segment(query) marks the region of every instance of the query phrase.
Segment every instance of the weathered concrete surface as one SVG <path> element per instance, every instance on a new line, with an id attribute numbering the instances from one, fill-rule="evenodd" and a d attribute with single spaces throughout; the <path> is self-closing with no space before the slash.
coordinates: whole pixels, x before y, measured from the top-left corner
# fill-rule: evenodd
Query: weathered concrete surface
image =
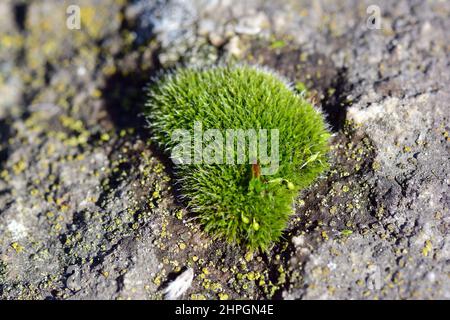
<path id="1" fill-rule="evenodd" d="M 161 299 L 161 286 L 188 265 L 194 267 L 195 279 L 185 297 L 193 299 L 243 298 L 258 299 L 272 298 L 301 299 L 450 298 L 449 178 L 450 51 L 447 32 L 450 28 L 450 4 L 443 1 L 335 1 L 180 1 L 34 1 L 24 6 L 20 1 L 2 1 L 0 7 L 0 123 L 0 297 L 7 299 L 122 299 Z M 150 77 L 179 63 L 206 65 L 229 61 L 244 61 L 269 66 L 296 84 L 303 81 L 327 116 L 335 131 L 330 172 L 298 197 L 295 214 L 283 240 L 267 253 L 250 253 L 210 239 L 173 195 L 169 164 L 151 144 L 140 113 L 143 99 L 142 88 Z M 82 30 L 67 30 L 65 21 L 67 4 L 81 5 Z M 367 28 L 367 6 L 374 4 L 381 9 L 381 30 Z"/>

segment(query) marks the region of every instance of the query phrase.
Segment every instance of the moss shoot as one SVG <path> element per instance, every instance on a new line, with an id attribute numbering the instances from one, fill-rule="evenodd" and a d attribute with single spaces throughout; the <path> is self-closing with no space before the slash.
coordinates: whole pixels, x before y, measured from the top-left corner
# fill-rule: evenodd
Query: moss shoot
<path id="1" fill-rule="evenodd" d="M 180 149 L 180 140 L 173 137 L 181 128 L 190 134 L 186 141 L 196 144 L 196 125 L 201 124 L 202 138 L 199 149 L 194 147 L 193 157 L 184 161 L 175 161 L 174 167 L 181 195 L 191 210 L 196 213 L 207 231 L 214 237 L 227 239 L 231 243 L 243 244 L 253 249 L 267 249 L 275 241 L 279 239 L 293 210 L 293 200 L 301 189 L 306 187 L 327 168 L 327 158 L 329 132 L 322 116 L 308 101 L 294 91 L 281 79 L 270 72 L 249 66 L 242 65 L 201 69 L 184 68 L 162 77 L 149 88 L 146 115 L 155 140 L 174 160 L 173 152 Z M 232 129 L 260 132 L 277 130 L 278 140 L 270 140 L 267 149 L 278 154 L 277 171 L 264 174 L 264 163 L 251 152 L 251 138 L 247 136 L 248 148 L 237 140 L 223 148 L 216 148 L 225 141 L 226 131 Z M 226 160 L 230 150 L 234 161 L 231 165 Z M 216 162 L 207 161 L 206 156 L 212 154 Z M 237 160 L 243 154 L 248 161 L 244 163 Z M 199 158 L 205 161 L 194 161 Z"/>

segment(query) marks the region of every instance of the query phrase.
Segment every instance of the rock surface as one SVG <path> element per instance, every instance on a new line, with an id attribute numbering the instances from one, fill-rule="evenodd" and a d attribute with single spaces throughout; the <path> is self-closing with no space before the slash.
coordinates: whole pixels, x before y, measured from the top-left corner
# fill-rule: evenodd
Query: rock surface
<path id="1" fill-rule="evenodd" d="M 194 268 L 194 281 L 184 297 L 192 299 L 248 298 L 253 299 L 388 299 L 450 298 L 450 198 L 449 194 L 450 174 L 450 48 L 447 34 L 450 27 L 450 4 L 443 1 L 378 1 L 380 30 L 366 11 L 373 1 L 262 1 L 213 0 L 121 1 L 39 1 L 27 2 L 9 0 L 0 3 L 0 270 L 0 298 L 11 299 L 162 299 L 164 286 L 187 267 Z M 299 195 L 292 220 L 283 240 L 266 253 L 253 253 L 210 239 L 174 195 L 169 163 L 152 144 L 141 115 L 143 88 L 151 77 L 178 64 L 208 65 L 232 61 L 244 61 L 270 67 L 291 81 L 300 92 L 304 83 L 325 113 L 335 133 L 330 156 L 333 165 L 329 173 Z M 66 8 L 73 3 L 81 8 L 81 30 L 68 29 Z"/>

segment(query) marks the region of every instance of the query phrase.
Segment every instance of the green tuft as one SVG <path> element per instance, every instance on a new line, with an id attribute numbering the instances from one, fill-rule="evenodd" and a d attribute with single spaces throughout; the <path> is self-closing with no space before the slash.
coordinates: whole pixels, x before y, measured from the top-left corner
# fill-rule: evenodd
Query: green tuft
<path id="1" fill-rule="evenodd" d="M 278 77 L 270 72 L 247 66 L 229 66 L 201 70 L 185 68 L 164 76 L 149 88 L 146 109 L 146 116 L 155 139 L 163 149 L 170 152 L 177 144 L 170 138 L 175 129 L 186 129 L 193 134 L 194 122 L 201 121 L 204 131 L 208 129 L 268 129 L 279 129 L 279 170 L 273 175 L 259 175 L 259 164 L 179 164 L 174 166 L 182 197 L 186 200 L 190 209 L 197 213 L 207 232 L 218 238 L 224 238 L 233 243 L 244 244 L 253 249 L 259 248 L 265 250 L 274 242 L 278 240 L 286 227 L 289 216 L 292 212 L 293 200 L 301 189 L 306 187 L 327 168 L 327 158 L 329 133 L 322 116 L 310 103 L 291 89 Z"/>

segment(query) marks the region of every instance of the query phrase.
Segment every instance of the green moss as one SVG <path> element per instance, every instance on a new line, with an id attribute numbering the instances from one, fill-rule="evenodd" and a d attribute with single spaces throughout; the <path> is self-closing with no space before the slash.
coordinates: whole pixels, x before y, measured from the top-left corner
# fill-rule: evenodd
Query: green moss
<path id="1" fill-rule="evenodd" d="M 286 45 L 285 41 L 281 40 L 277 40 L 277 41 L 272 42 L 270 48 L 273 49 L 279 49 L 285 47 Z"/>
<path id="2" fill-rule="evenodd" d="M 226 164 L 207 164 L 203 163 L 174 165 L 182 197 L 186 200 L 190 209 L 198 214 L 207 232 L 218 238 L 225 238 L 233 243 L 244 244 L 251 248 L 267 249 L 273 242 L 279 239 L 291 213 L 293 201 L 299 190 L 306 187 L 327 168 L 328 132 L 322 116 L 309 102 L 296 93 L 274 74 L 247 66 L 230 66 L 202 70 L 190 69 L 181 69 L 172 74 L 164 76 L 149 88 L 146 113 L 155 141 L 169 154 L 178 146 L 178 141 L 171 140 L 171 134 L 178 129 L 186 129 L 194 136 L 194 122 L 201 122 L 204 132 L 209 129 L 241 129 L 246 130 L 277 129 L 279 133 L 279 166 L 274 175 L 261 175 L 262 164 L 258 163 Z M 203 142 L 203 147 L 216 142 L 215 138 L 207 143 Z M 272 144 L 267 146 L 270 154 Z M 246 160 L 250 153 L 245 151 Z M 238 157 L 237 149 L 233 156 Z"/>

